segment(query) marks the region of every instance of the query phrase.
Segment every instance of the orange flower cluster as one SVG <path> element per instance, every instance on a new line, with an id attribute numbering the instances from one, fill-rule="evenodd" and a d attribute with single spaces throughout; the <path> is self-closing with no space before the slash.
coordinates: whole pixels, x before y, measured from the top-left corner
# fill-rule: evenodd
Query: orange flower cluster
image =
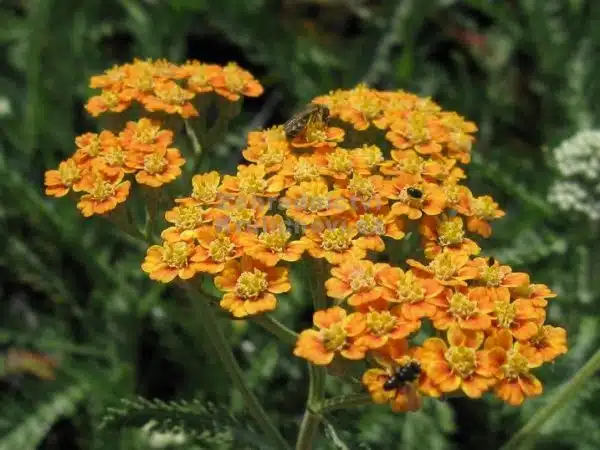
<path id="1" fill-rule="evenodd" d="M 243 96 L 255 97 L 262 94 L 263 88 L 250 73 L 244 70 L 234 63 L 230 63 L 224 67 L 212 64 L 204 64 L 197 61 L 190 61 L 182 65 L 177 65 L 164 60 L 136 60 L 132 63 L 113 67 L 102 74 L 91 78 L 90 87 L 102 89 L 101 94 L 91 98 L 86 105 L 88 112 L 94 116 L 107 112 L 120 113 L 131 107 L 134 102 L 141 105 L 147 112 L 160 112 L 179 115 L 184 118 L 199 116 L 193 101 L 197 94 L 214 92 L 230 101 L 237 101 Z"/>
<path id="2" fill-rule="evenodd" d="M 178 149 L 171 147 L 174 132 L 161 128 L 160 124 L 147 118 L 143 118 L 138 121 L 127 122 L 126 128 L 117 134 L 104 130 L 100 133 L 86 133 L 76 138 L 76 150 L 72 157 L 60 163 L 58 170 L 48 170 L 45 175 L 46 195 L 61 197 L 66 195 L 71 191 L 81 194 L 77 206 L 85 217 L 97 214 L 104 214 L 114 209 L 119 204 L 125 202 L 130 192 L 131 182 L 124 179 L 129 174 L 139 184 L 154 188 L 159 187 L 176 179 L 181 173 L 181 167 L 185 161 Z"/>
<path id="3" fill-rule="evenodd" d="M 193 176 L 191 194 L 176 199 L 174 207 L 164 215 L 170 226 L 161 232 L 162 244 L 150 246 L 141 268 L 153 279 L 164 283 L 204 274 L 214 277 L 215 285 L 223 294 L 219 305 L 238 319 L 275 310 L 279 294 L 291 291 L 290 264 L 309 256 L 330 274 L 322 284 L 331 304 L 314 313 L 314 327 L 300 333 L 293 353 L 317 365 L 365 360 L 372 364 L 361 379 L 376 403 L 389 403 L 394 411 L 411 411 L 420 407 L 421 395 L 436 397 L 459 391 L 475 399 L 490 390 L 512 406 L 542 392 L 542 384 L 531 371 L 567 351 L 565 330 L 545 323 L 548 299 L 556 296 L 547 286 L 531 283 L 530 278 L 491 258 L 479 257 L 480 248 L 469 233 L 487 237 L 491 234 L 490 222 L 505 215 L 490 196 L 476 196 L 461 182 L 467 177 L 460 165 L 469 163 L 475 125 L 427 100 L 402 91 L 382 92 L 360 85 L 351 90 L 341 90 L 316 98 L 312 108 L 286 125 L 250 132 L 242 156 L 249 162 L 238 166 L 236 175 L 222 175 L 214 171 Z M 106 212 L 125 199 L 130 188 L 123 175 L 134 172 L 136 182 L 156 187 L 177 177 L 183 160 L 176 149 L 169 148 L 173 134 L 148 119 L 132 122 L 116 136 L 109 132 L 80 136 L 76 155 L 45 175 L 48 195 L 62 196 L 70 190 L 84 192 L 79 205 L 85 215 Z M 195 114 L 191 101 L 196 93 L 212 91 L 230 100 L 263 91 L 251 75 L 232 64 L 224 68 L 195 62 L 177 66 L 161 61 L 153 63 L 137 61 L 92 79 L 92 86 L 102 88 L 110 104 L 99 98 L 90 100 L 87 108 L 94 113 L 123 110 L 135 99 L 147 109 L 189 116 Z M 407 259 L 404 269 L 390 265 L 379 255 L 414 228 L 420 234 L 425 260 Z M 442 337 L 430 337 L 420 345 L 409 344 L 426 320 Z"/>
<path id="4" fill-rule="evenodd" d="M 199 115 L 195 102 L 199 96 L 212 92 L 230 102 L 238 101 L 243 96 L 259 96 L 264 89 L 250 74 L 232 62 L 224 67 L 191 60 L 180 66 L 163 60 L 136 60 L 132 63 L 113 67 L 102 74 L 91 78 L 90 87 L 102 89 L 102 93 L 91 98 L 85 107 L 94 117 L 106 112 L 120 113 L 131 107 L 134 101 L 142 106 L 148 116 L 135 121 L 129 121 L 124 129 L 116 134 L 108 130 L 98 133 L 86 133 L 75 138 L 76 150 L 73 156 L 60 163 L 57 170 L 48 170 L 45 175 L 46 195 L 61 197 L 71 192 L 82 193 L 79 199 L 78 206 L 84 216 L 108 213 L 126 200 L 130 193 L 131 181 L 126 179 L 129 174 L 139 184 L 155 188 L 171 182 L 181 175 L 185 160 L 178 149 L 172 147 L 174 135 L 173 130 L 160 128 L 165 126 L 164 114 L 174 114 L 187 118 Z"/>

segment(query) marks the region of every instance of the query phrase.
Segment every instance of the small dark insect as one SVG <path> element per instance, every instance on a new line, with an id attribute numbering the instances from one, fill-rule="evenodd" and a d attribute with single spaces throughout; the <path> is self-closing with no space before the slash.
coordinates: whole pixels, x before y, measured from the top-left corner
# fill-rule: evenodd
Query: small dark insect
<path id="1" fill-rule="evenodd" d="M 494 257 L 489 257 L 488 260 L 488 264 L 489 266 L 493 266 L 494 265 L 496 261 Z"/>
<path id="2" fill-rule="evenodd" d="M 416 199 L 419 199 L 423 197 L 423 192 L 420 190 L 416 188 L 412 187 L 408 187 L 407 189 L 407 193 L 412 197 Z"/>
<path id="3" fill-rule="evenodd" d="M 420 364 L 416 361 L 411 361 L 405 365 L 396 368 L 394 374 L 384 383 L 383 388 L 385 391 L 389 391 L 395 389 L 401 388 L 405 384 L 412 381 L 416 380 L 419 376 L 421 372 L 421 368 Z"/>
<path id="4" fill-rule="evenodd" d="M 302 111 L 294 115 L 294 116 L 284 123 L 284 130 L 287 138 L 291 139 L 301 134 L 311 123 L 320 122 L 325 126 L 329 117 L 329 110 L 326 106 L 315 104 L 311 104 Z"/>

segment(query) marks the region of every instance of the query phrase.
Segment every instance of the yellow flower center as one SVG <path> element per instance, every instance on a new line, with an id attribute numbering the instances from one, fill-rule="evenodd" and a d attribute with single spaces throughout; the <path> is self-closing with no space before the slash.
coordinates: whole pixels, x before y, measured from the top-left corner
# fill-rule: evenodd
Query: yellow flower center
<path id="1" fill-rule="evenodd" d="M 349 151 L 337 148 L 332 154 L 328 155 L 327 160 L 327 164 L 329 169 L 335 173 L 344 174 L 348 174 L 352 172 L 353 166 Z"/>
<path id="2" fill-rule="evenodd" d="M 400 278 L 396 284 L 396 292 L 397 300 L 394 301 L 398 303 L 403 303 L 407 302 L 412 303 L 420 301 L 424 298 L 426 290 L 421 284 L 418 279 L 412 272 L 407 272 Z"/>
<path id="3" fill-rule="evenodd" d="M 385 224 L 383 219 L 379 216 L 375 215 L 371 213 L 366 213 L 361 216 L 356 225 L 359 233 L 366 236 L 383 235 L 385 234 Z"/>
<path id="4" fill-rule="evenodd" d="M 267 186 L 267 181 L 263 178 L 265 173 L 250 172 L 246 172 L 242 174 L 238 174 L 238 183 L 240 191 L 246 194 L 253 195 L 262 193 L 266 190 Z"/>
<path id="5" fill-rule="evenodd" d="M 296 182 L 311 181 L 318 179 L 319 175 L 319 171 L 318 167 L 307 158 L 302 158 L 298 160 L 298 161 L 294 170 L 294 178 Z"/>
<path id="6" fill-rule="evenodd" d="M 323 343 L 325 347 L 328 351 L 338 351 L 344 348 L 346 342 L 346 338 L 347 334 L 343 327 L 342 323 L 335 323 L 329 327 L 321 330 L 321 336 Z"/>
<path id="7" fill-rule="evenodd" d="M 140 122 L 136 128 L 134 134 L 134 139 L 138 142 L 144 144 L 152 144 L 157 137 L 160 127 L 153 125 L 148 121 L 144 121 L 143 123 Z"/>
<path id="8" fill-rule="evenodd" d="M 255 298 L 262 294 L 268 287 L 267 274 L 255 268 L 252 272 L 243 272 L 239 277 L 236 283 L 235 289 L 235 293 L 238 297 L 246 299 Z"/>
<path id="9" fill-rule="evenodd" d="M 102 201 L 114 195 L 115 191 L 115 186 L 110 182 L 103 179 L 99 175 L 96 179 L 93 185 L 89 191 L 88 191 L 92 198 L 97 201 Z"/>
<path id="10" fill-rule="evenodd" d="M 497 301 L 494 305 L 494 311 L 499 328 L 509 328 L 514 321 L 516 317 L 516 306 L 508 301 Z"/>
<path id="11" fill-rule="evenodd" d="M 373 266 L 362 267 L 358 266 L 351 274 L 350 279 L 350 285 L 353 292 L 368 290 L 373 289 L 376 285 L 375 274 Z"/>
<path id="12" fill-rule="evenodd" d="M 229 63 L 223 70 L 223 75 L 225 80 L 225 84 L 230 91 L 235 92 L 240 92 L 245 88 L 246 82 L 244 75 L 240 68 L 234 63 Z"/>
<path id="13" fill-rule="evenodd" d="M 424 160 L 420 156 L 415 153 L 410 153 L 409 155 L 401 159 L 396 165 L 398 169 L 404 172 L 411 174 L 417 174 L 421 173 L 424 164 Z"/>
<path id="14" fill-rule="evenodd" d="M 357 149 L 356 152 L 360 160 L 369 168 L 374 166 L 384 161 L 384 158 L 381 149 L 375 145 L 369 145 L 371 146 L 365 144 L 362 148 Z"/>
<path id="15" fill-rule="evenodd" d="M 508 356 L 506 364 L 502 368 L 504 373 L 507 378 L 512 379 L 517 378 L 521 375 L 529 374 L 529 364 L 527 358 L 521 354 L 518 350 L 518 344 L 516 344 L 515 347 L 508 352 Z"/>
<path id="16" fill-rule="evenodd" d="M 193 189 L 191 195 L 193 199 L 202 203 L 211 203 L 215 201 L 218 193 L 218 180 L 211 180 L 203 178 L 193 180 Z"/>
<path id="17" fill-rule="evenodd" d="M 91 157 L 95 157 L 99 155 L 102 149 L 101 141 L 100 140 L 99 136 L 95 135 L 90 140 L 88 144 L 81 147 L 82 151 L 84 152 Z"/>
<path id="18" fill-rule="evenodd" d="M 122 147 L 118 145 L 113 145 L 102 154 L 102 158 L 109 166 L 118 167 L 123 167 L 125 163 L 125 159 L 126 155 Z"/>
<path id="19" fill-rule="evenodd" d="M 362 200 L 366 201 L 372 198 L 376 193 L 375 187 L 370 179 L 355 174 L 350 181 L 348 187 L 349 190 L 352 195 Z"/>
<path id="20" fill-rule="evenodd" d="M 284 228 L 275 231 L 269 232 L 261 232 L 258 238 L 259 242 L 275 253 L 279 253 L 284 251 L 286 247 L 287 243 L 291 236 L 291 233 Z"/>
<path id="21" fill-rule="evenodd" d="M 485 220 L 490 220 L 495 218 L 496 207 L 492 198 L 488 196 L 484 196 L 477 198 L 473 199 L 472 206 L 473 215 L 483 218 Z"/>
<path id="22" fill-rule="evenodd" d="M 505 275 L 500 271 L 500 266 L 496 265 L 490 267 L 484 266 L 480 272 L 480 278 L 487 286 L 494 287 L 500 286 L 501 283 Z"/>
<path id="23" fill-rule="evenodd" d="M 178 230 L 192 230 L 198 227 L 203 221 L 203 216 L 204 210 L 200 206 L 196 205 L 190 205 L 186 206 L 180 206 L 178 209 L 178 214 L 175 221 L 175 225 Z"/>
<path id="24" fill-rule="evenodd" d="M 408 120 L 406 124 L 406 128 L 403 134 L 409 138 L 412 142 L 417 143 L 427 142 L 430 138 L 430 134 L 428 126 L 428 114 L 420 112 L 415 112 L 409 116 Z"/>
<path id="25" fill-rule="evenodd" d="M 447 219 L 449 220 L 444 220 L 439 223 L 437 228 L 438 236 L 438 241 L 440 245 L 445 246 L 459 244 L 463 241 L 464 235 L 463 224 L 461 219 Z"/>
<path id="26" fill-rule="evenodd" d="M 275 165 L 280 164 L 285 160 L 287 144 L 281 143 L 281 145 L 278 143 L 274 143 L 272 144 L 268 144 L 266 149 L 258 158 L 258 163 L 263 165 L 267 167 Z"/>
<path id="27" fill-rule="evenodd" d="M 119 95 L 111 91 L 103 91 L 101 95 L 102 99 L 108 108 L 112 108 L 118 105 L 119 103 Z"/>
<path id="28" fill-rule="evenodd" d="M 471 136 L 465 133 L 461 132 L 451 132 L 450 135 L 450 140 L 453 145 L 458 149 L 467 152 L 471 150 L 473 140 Z"/>
<path id="29" fill-rule="evenodd" d="M 188 265 L 188 259 L 191 249 L 186 242 L 181 241 L 172 244 L 166 243 L 163 246 L 163 250 L 164 249 L 162 258 L 165 263 L 170 267 L 175 268 L 182 268 Z"/>
<path id="30" fill-rule="evenodd" d="M 321 235 L 322 241 L 321 248 L 327 251 L 334 251 L 338 252 L 343 251 L 351 247 L 352 242 L 353 234 L 348 228 L 341 228 L 325 229 Z"/>
<path id="31" fill-rule="evenodd" d="M 154 86 L 154 79 L 152 75 L 149 71 L 144 71 L 135 75 L 132 80 L 131 83 L 134 88 L 142 92 L 148 92 L 152 90 Z"/>
<path id="32" fill-rule="evenodd" d="M 232 222 L 242 229 L 246 227 L 254 221 L 256 213 L 254 209 L 250 208 L 240 207 L 239 206 L 234 209 L 227 211 L 228 216 Z"/>
<path id="33" fill-rule="evenodd" d="M 235 245 L 228 236 L 223 233 L 218 235 L 216 239 L 212 241 L 209 245 L 209 254 L 212 260 L 219 263 L 224 261 L 231 256 L 235 249 Z"/>
<path id="34" fill-rule="evenodd" d="M 299 207 L 312 213 L 325 210 L 327 209 L 329 205 L 328 190 L 327 185 L 323 183 L 311 183 L 305 191 L 303 196 L 299 200 Z"/>
<path id="35" fill-rule="evenodd" d="M 460 197 L 460 189 L 458 185 L 452 184 L 448 184 L 443 187 L 443 189 L 448 205 L 452 206 L 456 205 L 459 201 Z"/>
<path id="36" fill-rule="evenodd" d="M 76 181 L 80 178 L 80 171 L 77 165 L 74 160 L 69 159 L 63 163 L 59 164 L 58 172 L 62 182 L 67 186 L 70 186 Z"/>
<path id="37" fill-rule="evenodd" d="M 157 153 L 153 153 L 144 157 L 144 171 L 150 174 L 155 174 L 163 172 L 168 163 L 162 154 Z"/>
<path id="38" fill-rule="evenodd" d="M 264 137 L 264 141 L 268 144 L 277 142 L 286 141 L 286 137 L 285 132 L 283 126 L 274 126 L 263 132 Z"/>
<path id="39" fill-rule="evenodd" d="M 450 299 L 449 304 L 450 304 L 449 311 L 454 315 L 466 319 L 474 315 L 477 311 L 477 303 L 472 301 L 465 295 L 461 293 L 454 293 Z"/>
<path id="40" fill-rule="evenodd" d="M 307 142 L 323 142 L 327 140 L 327 135 L 324 129 L 324 124 L 319 120 L 314 120 L 308 124 L 306 128 L 305 134 L 305 138 Z"/>
<path id="41" fill-rule="evenodd" d="M 544 345 L 544 341 L 546 340 L 546 331 L 545 326 L 539 326 L 538 329 L 537 333 L 532 337 L 530 339 L 531 344 L 532 344 L 537 347 L 540 347 Z"/>
<path id="42" fill-rule="evenodd" d="M 440 280 L 449 280 L 453 277 L 457 270 L 457 267 L 455 267 L 451 252 L 446 252 L 438 255 L 429 265 L 430 269 L 434 272 L 435 277 Z"/>
<path id="43" fill-rule="evenodd" d="M 173 83 L 155 89 L 155 95 L 162 101 L 167 104 L 174 105 L 182 105 L 191 97 L 190 93 L 179 86 L 177 84 Z"/>
<path id="44" fill-rule="evenodd" d="M 366 323 L 367 329 L 377 336 L 381 336 L 386 334 L 390 332 L 395 326 L 397 322 L 397 318 L 388 311 L 372 311 L 367 314 Z"/>
<path id="45" fill-rule="evenodd" d="M 210 78 L 209 78 L 207 69 L 203 66 L 198 66 L 195 70 L 194 74 L 188 78 L 188 84 L 192 86 L 202 87 L 206 87 L 210 84 L 209 82 Z"/>
<path id="46" fill-rule="evenodd" d="M 445 359 L 449 364 L 453 372 L 457 373 L 462 379 L 469 377 L 474 371 L 476 367 L 476 353 L 474 349 L 462 346 L 451 346 L 445 353 Z"/>

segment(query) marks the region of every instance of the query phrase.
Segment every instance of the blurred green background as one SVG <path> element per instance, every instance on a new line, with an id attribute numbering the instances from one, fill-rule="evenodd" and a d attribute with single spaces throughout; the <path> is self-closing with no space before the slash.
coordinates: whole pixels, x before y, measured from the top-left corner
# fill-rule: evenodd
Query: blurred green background
<path id="1" fill-rule="evenodd" d="M 224 142 L 209 150 L 212 168 L 230 172 L 240 160 L 246 131 L 282 122 L 309 99 L 335 88 L 350 88 L 362 81 L 381 89 L 404 89 L 435 99 L 445 110 L 456 110 L 480 127 L 467 182 L 475 194 L 492 194 L 508 214 L 494 225 L 494 236 L 482 245 L 485 253 L 532 275 L 534 282 L 549 284 L 560 295 L 550 305 L 548 323 L 563 325 L 569 332 L 569 353 L 539 373 L 545 384 L 545 394 L 516 409 L 492 399 L 477 401 L 454 399 L 427 402 L 422 412 L 396 416 L 385 407 L 373 406 L 333 413 L 331 423 L 349 449 L 453 449 L 500 448 L 586 361 L 600 345 L 598 224 L 593 215 L 559 208 L 548 201 L 547 191 L 563 177 L 554 164 L 551 150 L 576 133 L 598 125 L 600 93 L 600 2 L 593 0 L 216 0 L 85 0 L 1 0 L 0 11 L 0 450 L 54 449 L 246 448 L 228 445 L 218 431 L 245 427 L 250 420 L 218 365 L 207 357 L 200 332 L 194 333 L 175 312 L 176 292 L 150 281 L 139 266 L 146 250 L 132 243 L 102 219 L 83 220 L 72 201 L 44 198 L 43 173 L 73 152 L 75 136 L 99 127 L 84 111 L 89 76 L 137 57 L 166 58 L 178 63 L 190 58 L 222 64 L 233 60 L 252 72 L 265 86 L 264 96 L 247 101 Z M 306 397 L 306 367 L 287 348 L 253 325 L 224 323 L 250 384 L 288 438 L 294 438 Z M 137 395 L 168 400 L 195 398 L 216 408 L 197 415 L 197 428 L 208 430 L 202 439 L 165 444 L 136 429 L 99 428 L 107 407 Z M 532 449 L 600 449 L 600 379 L 596 375 L 542 426 Z M 48 354 L 59 361 L 54 381 L 6 373 L 5 357 L 15 347 Z M 306 325 L 311 312 L 298 288 L 279 307 L 277 317 L 297 330 Z M 316 448 L 343 448 L 323 434 Z"/>

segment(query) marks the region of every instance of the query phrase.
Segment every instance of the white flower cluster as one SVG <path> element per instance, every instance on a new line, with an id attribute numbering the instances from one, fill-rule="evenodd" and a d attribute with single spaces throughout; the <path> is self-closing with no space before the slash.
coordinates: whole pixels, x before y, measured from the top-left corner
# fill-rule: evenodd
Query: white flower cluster
<path id="1" fill-rule="evenodd" d="M 594 221 L 600 220 L 600 131 L 582 131 L 561 143 L 558 147 L 553 150 L 553 155 L 556 167 L 560 175 L 551 187 L 548 196 L 548 200 L 562 210 L 579 212 L 584 214 Z"/>
<path id="2" fill-rule="evenodd" d="M 156 425 L 156 421 L 149 421 L 142 429 L 142 433 L 146 436 L 149 447 L 155 449 L 160 449 L 183 445 L 187 441 L 187 437 L 183 431 L 177 432 L 163 432 L 153 431 Z"/>

